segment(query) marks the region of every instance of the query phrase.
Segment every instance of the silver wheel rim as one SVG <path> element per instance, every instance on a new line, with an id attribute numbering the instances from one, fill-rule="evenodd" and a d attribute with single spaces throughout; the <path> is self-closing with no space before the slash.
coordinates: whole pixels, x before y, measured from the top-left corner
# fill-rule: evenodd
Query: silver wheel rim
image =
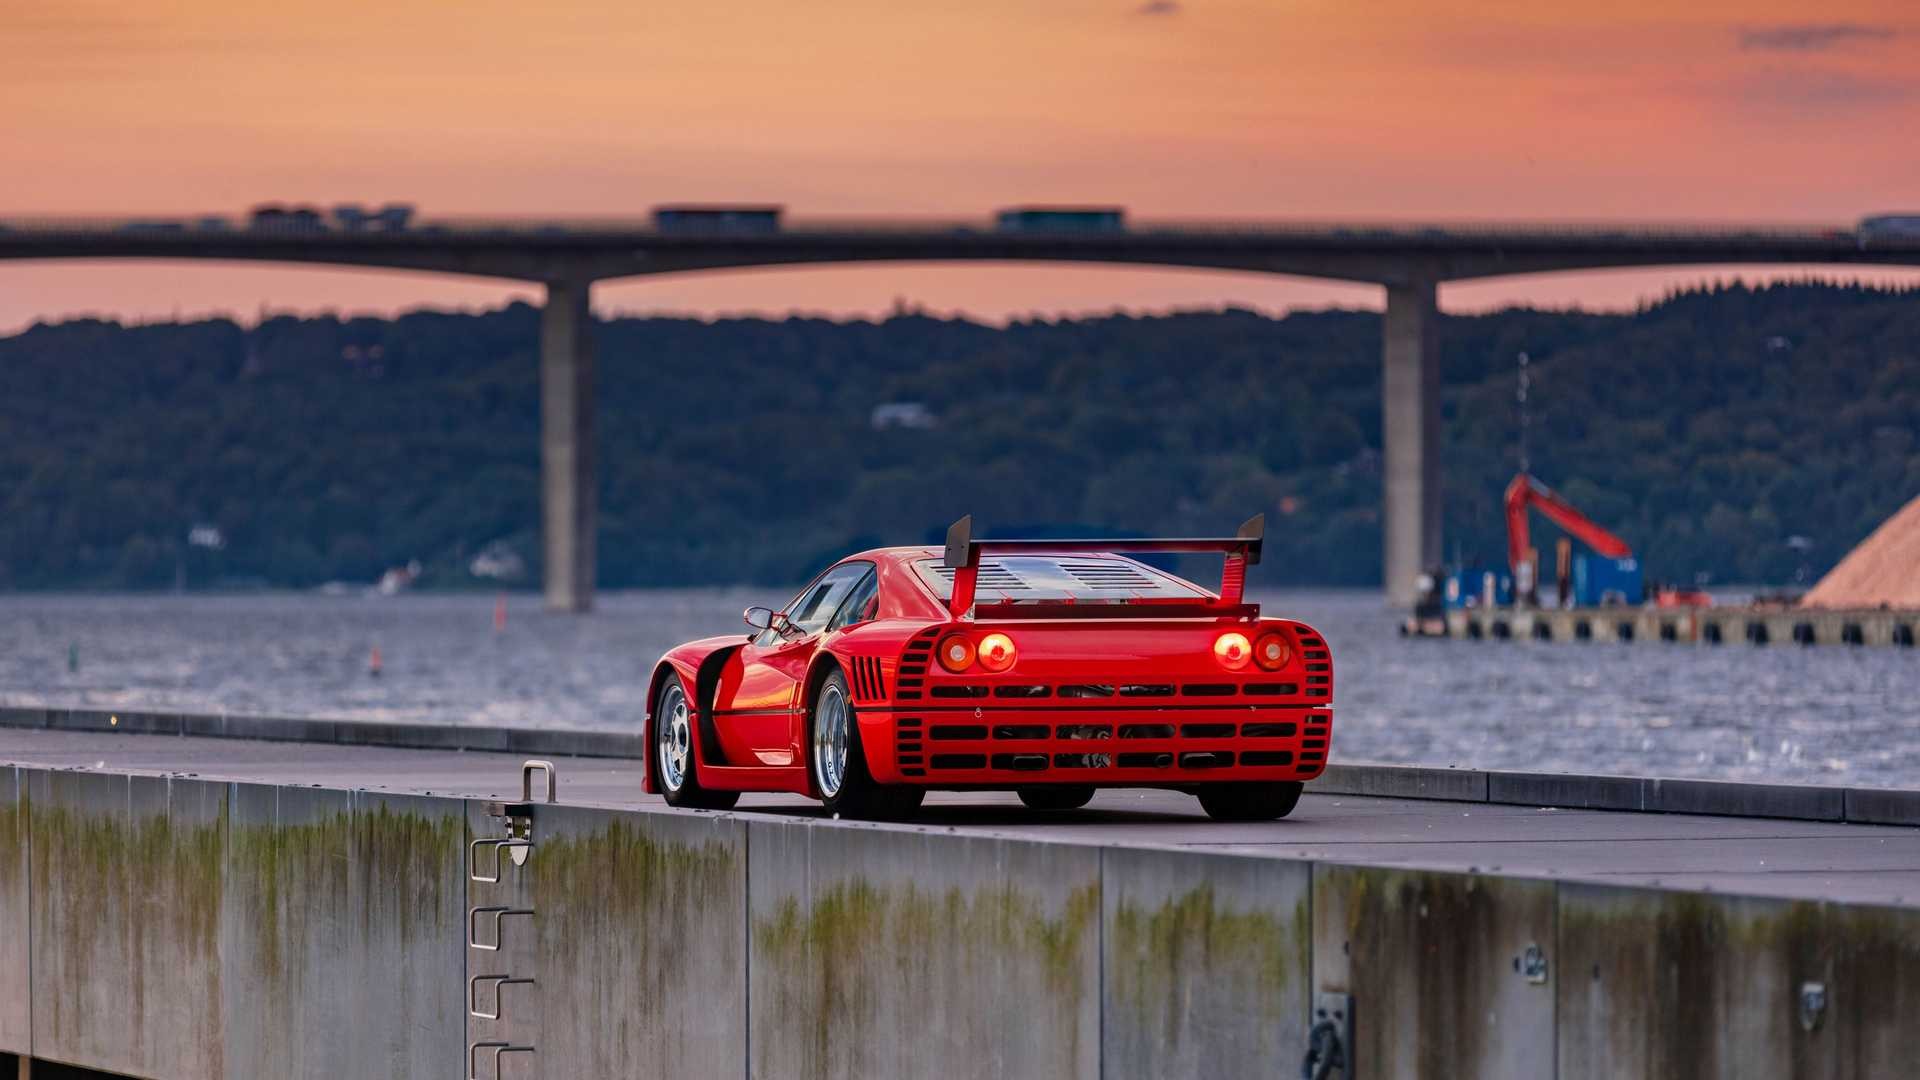
<path id="1" fill-rule="evenodd" d="M 662 726 L 657 740 L 659 764 L 662 775 L 663 785 L 668 791 L 677 792 L 685 782 L 690 766 L 691 722 L 684 691 L 677 685 L 670 685 L 663 694 L 657 722 Z"/>
<path id="2" fill-rule="evenodd" d="M 829 683 L 822 688 L 815 710 L 813 738 L 813 756 L 816 779 L 824 798 L 832 798 L 839 793 L 845 776 L 850 712 L 843 692 L 836 683 Z"/>

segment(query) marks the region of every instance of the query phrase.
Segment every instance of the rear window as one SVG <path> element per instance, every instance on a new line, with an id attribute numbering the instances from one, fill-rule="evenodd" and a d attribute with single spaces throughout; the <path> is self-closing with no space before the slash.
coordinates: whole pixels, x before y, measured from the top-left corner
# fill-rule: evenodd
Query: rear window
<path id="1" fill-rule="evenodd" d="M 1137 599 L 1196 601 L 1208 599 L 1210 595 L 1189 583 L 1132 560 L 1111 557 L 1063 556 L 1028 556 L 984 557 L 980 561 L 975 600 L 986 603 L 1025 602 L 1125 603 Z M 943 602 L 951 598 L 954 571 L 933 558 L 915 562 L 914 566 L 923 581 Z"/>

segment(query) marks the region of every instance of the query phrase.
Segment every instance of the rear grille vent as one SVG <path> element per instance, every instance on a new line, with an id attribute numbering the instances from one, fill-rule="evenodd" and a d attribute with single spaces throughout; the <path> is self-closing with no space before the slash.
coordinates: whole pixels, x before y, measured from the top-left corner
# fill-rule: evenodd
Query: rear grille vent
<path id="1" fill-rule="evenodd" d="M 1133 698 L 1156 697 L 1170 697 L 1174 695 L 1175 687 L 1169 684 L 1131 684 L 1120 686 L 1118 692 L 1120 696 Z"/>
<path id="2" fill-rule="evenodd" d="M 1331 715 L 1324 708 L 1299 712 L 1297 720 L 1238 723 L 1219 722 L 1134 724 L 1082 723 L 945 723 L 919 716 L 901 716 L 895 722 L 896 765 L 901 776 L 921 778 L 934 774 L 989 769 L 1000 772 L 1088 771 L 1112 768 L 1193 771 L 1247 767 L 1289 767 L 1309 775 L 1323 766 L 1330 740 Z M 1124 753 L 1109 740 L 1223 740 L 1237 737 L 1252 740 L 1300 739 L 1299 745 L 1254 742 L 1255 749 L 1211 749 L 1206 742 Z M 1049 739 L 1085 741 L 1087 752 L 1069 752 Z"/>
<path id="3" fill-rule="evenodd" d="M 1194 697 L 1214 697 L 1233 696 L 1236 692 L 1236 687 L 1232 684 L 1189 684 L 1182 687 L 1182 695 Z"/>
<path id="4" fill-rule="evenodd" d="M 989 559 L 982 559 L 977 567 L 976 588 L 1007 592 L 1030 591 L 1031 586 L 1002 563 Z M 953 580 L 955 569 L 942 565 L 931 568 L 941 579 L 950 585 Z"/>
<path id="5" fill-rule="evenodd" d="M 932 696 L 936 698 L 983 698 L 989 696 L 989 687 L 982 685 L 942 685 L 936 684 L 931 689 Z"/>
<path id="6" fill-rule="evenodd" d="M 1134 591 L 1155 588 L 1155 583 L 1137 568 L 1125 563 L 1107 560 L 1060 560 L 1060 568 L 1081 584 L 1092 590 Z"/>
<path id="7" fill-rule="evenodd" d="M 924 632 L 909 642 L 902 654 L 896 682 L 896 697 L 900 700 L 920 700 L 923 696 L 923 688 L 935 636 L 938 628 Z"/>
<path id="8" fill-rule="evenodd" d="M 851 678 L 853 695 L 856 701 L 884 701 L 886 694 L 880 658 L 857 656 L 852 658 Z"/>
<path id="9" fill-rule="evenodd" d="M 1091 684 L 1060 685 L 1057 692 L 1060 698 L 1105 698 L 1114 696 L 1114 689 L 1113 685 Z"/>
<path id="10" fill-rule="evenodd" d="M 921 776 L 925 774 L 922 737 L 923 733 L 923 719 L 918 717 L 901 717 L 896 720 L 896 743 L 897 763 L 902 774 L 908 776 Z"/>
<path id="11" fill-rule="evenodd" d="M 1244 692 L 1251 696 L 1285 696 L 1297 694 L 1300 687 L 1294 683 L 1248 683 L 1243 688 Z"/>
<path id="12" fill-rule="evenodd" d="M 994 696 L 1000 698 L 1047 698 L 1051 692 L 1051 688 L 1045 685 L 1004 685 L 994 688 Z"/>

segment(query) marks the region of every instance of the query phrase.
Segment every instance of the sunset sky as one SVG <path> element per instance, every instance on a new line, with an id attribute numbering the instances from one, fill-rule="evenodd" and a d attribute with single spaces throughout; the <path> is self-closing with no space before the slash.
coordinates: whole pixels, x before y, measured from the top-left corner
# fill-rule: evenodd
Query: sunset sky
<path id="1" fill-rule="evenodd" d="M 978 0 L 966 4 L 881 0 L 702 0 L 698 3 L 282 0 L 0 0 L 8 58 L 0 67 L 0 215 L 240 213 L 261 200 L 414 202 L 427 214 L 639 215 L 659 201 L 783 202 L 794 214 L 980 214 L 1016 202 L 1122 203 L 1138 216 L 1460 219 L 1748 219 L 1850 223 L 1865 212 L 1920 209 L 1920 8 L 1908 0 L 1550 3 L 1533 0 Z M 1246 275 L 1061 267 L 880 267 L 697 274 L 600 286 L 603 312 L 883 312 L 896 299 L 982 316 L 1207 306 L 1377 305 L 1376 289 Z M 0 263 L 0 330 L 78 312 L 140 316 L 492 305 L 526 288 L 424 275 L 216 263 Z M 1447 289 L 1442 303 L 1458 311 L 1513 301 L 1622 307 L 1675 285 L 1737 273 L 1698 269 L 1520 278 Z"/>

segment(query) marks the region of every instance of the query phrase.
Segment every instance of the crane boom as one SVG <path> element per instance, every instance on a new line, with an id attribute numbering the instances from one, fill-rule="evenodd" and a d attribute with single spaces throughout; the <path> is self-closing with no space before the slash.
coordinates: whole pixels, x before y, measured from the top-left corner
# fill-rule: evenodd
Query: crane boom
<path id="1" fill-rule="evenodd" d="M 1632 554 L 1630 547 L 1621 539 L 1598 525 L 1559 495 L 1524 471 L 1515 477 L 1506 490 L 1505 502 L 1508 530 L 1509 562 L 1518 575 L 1518 566 L 1529 558 L 1530 544 L 1528 510 L 1533 507 L 1554 523 L 1604 557 L 1616 559 L 1629 558 Z"/>

